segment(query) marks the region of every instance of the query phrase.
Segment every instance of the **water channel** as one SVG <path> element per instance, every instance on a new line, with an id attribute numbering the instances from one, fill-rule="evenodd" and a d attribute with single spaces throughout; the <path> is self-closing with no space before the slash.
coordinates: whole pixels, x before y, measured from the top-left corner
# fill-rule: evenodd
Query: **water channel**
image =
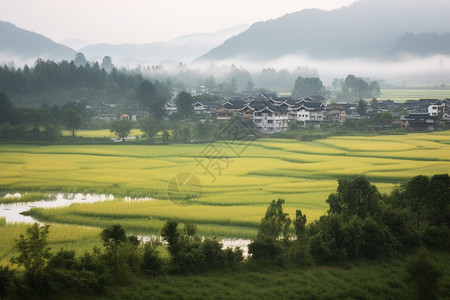
<path id="1" fill-rule="evenodd" d="M 96 194 L 88 194 L 84 195 L 80 193 L 73 194 L 69 193 L 58 193 L 49 195 L 50 200 L 45 200 L 30 202 L 21 202 L 4 204 L 0 204 L 0 218 L 5 218 L 7 223 L 34 223 L 39 221 L 30 216 L 25 216 L 20 214 L 33 208 L 52 208 L 69 206 L 74 203 L 92 203 L 102 201 L 109 201 L 114 200 L 114 195 Z M 230 247 L 234 249 L 238 246 L 244 252 L 244 256 L 248 256 L 248 245 L 251 241 L 246 239 L 226 238 L 221 240 L 224 248 Z M 135 198 L 125 197 L 124 201 L 151 200 L 151 198 Z M 155 239 L 159 239 L 159 236 L 154 235 L 150 236 L 139 236 L 144 240 Z M 4 196 L 6 198 L 11 197 L 20 198 L 21 194 L 17 193 L 15 194 L 8 194 Z"/>

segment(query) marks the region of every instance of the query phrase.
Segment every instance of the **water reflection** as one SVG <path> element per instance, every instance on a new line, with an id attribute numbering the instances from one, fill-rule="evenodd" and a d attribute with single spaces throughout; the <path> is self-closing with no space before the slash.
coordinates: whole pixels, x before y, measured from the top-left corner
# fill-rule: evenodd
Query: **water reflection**
<path id="1" fill-rule="evenodd" d="M 80 193 L 73 194 L 71 193 L 50 194 L 50 200 L 44 199 L 40 201 L 11 203 L 7 204 L 0 204 L 0 217 L 5 218 L 7 223 L 23 222 L 24 223 L 33 223 L 38 221 L 30 216 L 25 216 L 20 213 L 27 211 L 33 208 L 51 208 L 68 206 L 73 203 L 92 203 L 102 201 L 114 200 L 114 195 L 99 194 L 101 195 L 93 194 L 88 194 L 84 195 Z M 8 194 L 4 197 L 20 197 L 20 194 L 17 193 L 12 195 Z"/>
<path id="2" fill-rule="evenodd" d="M 29 223 L 40 222 L 30 216 L 25 216 L 20 214 L 33 208 L 52 208 L 69 206 L 73 203 L 91 203 L 103 201 L 109 201 L 114 200 L 114 195 L 98 194 L 88 194 L 84 195 L 80 193 L 59 193 L 57 194 L 50 194 L 48 199 L 44 199 L 40 201 L 30 202 L 22 202 L 7 204 L 0 204 L 0 218 L 5 218 L 7 223 L 17 223 L 15 222 Z M 248 254 L 248 244 L 252 241 L 244 239 L 226 238 L 220 240 L 223 245 L 223 248 L 231 248 L 236 249 L 238 246 L 243 252 L 245 258 Z M 151 240 L 157 240 L 161 241 L 161 237 L 156 235 L 149 236 L 138 236 L 144 242 Z M 152 198 L 138 198 L 124 197 L 124 201 L 146 201 L 154 199 Z M 13 197 L 18 198 L 22 196 L 18 193 L 14 194 L 8 194 L 4 197 Z"/>

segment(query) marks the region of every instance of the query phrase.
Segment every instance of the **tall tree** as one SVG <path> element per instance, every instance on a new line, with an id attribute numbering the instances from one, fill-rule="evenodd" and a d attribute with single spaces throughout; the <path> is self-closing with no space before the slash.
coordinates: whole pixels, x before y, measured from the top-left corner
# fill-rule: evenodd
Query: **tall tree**
<path id="1" fill-rule="evenodd" d="M 353 100 L 351 101 L 372 97 L 378 97 L 380 93 L 380 89 L 379 85 L 377 81 L 368 82 L 362 78 L 349 74 L 345 79 L 342 85 L 342 93 L 344 97 L 348 100 Z"/>
<path id="2" fill-rule="evenodd" d="M 339 214 L 343 213 L 348 218 L 356 215 L 361 218 L 377 215 L 380 211 L 380 195 L 376 187 L 370 184 L 368 180 L 364 177 L 358 177 L 352 180 L 344 179 L 338 179 L 338 184 L 337 193 L 330 194 L 326 202 L 329 204 L 330 208 L 328 213 L 333 214 Z"/>
<path id="3" fill-rule="evenodd" d="M 110 131 L 115 133 L 123 142 L 127 136 L 128 138 L 128 136 L 131 131 L 131 121 L 127 120 L 123 119 L 125 120 L 121 120 L 113 121 L 111 124 Z"/>
<path id="4" fill-rule="evenodd" d="M 368 105 L 364 100 L 360 99 L 357 106 L 357 111 L 360 116 L 363 117 L 367 115 Z"/>
<path id="5" fill-rule="evenodd" d="M 210 91 L 212 91 L 216 90 L 217 86 L 217 84 L 215 78 L 212 76 L 211 76 L 205 80 L 204 84 L 206 88 Z"/>
<path id="6" fill-rule="evenodd" d="M 80 52 L 76 54 L 74 59 L 73 61 L 76 67 L 84 66 L 88 63 L 87 62 L 85 55 L 82 53 Z"/>
<path id="7" fill-rule="evenodd" d="M 409 181 L 406 184 L 405 190 L 406 194 L 407 200 L 412 211 L 416 214 L 417 228 L 420 228 L 420 224 L 424 217 L 425 209 L 427 204 L 429 179 L 427 176 L 419 175 L 414 177 Z"/>
<path id="8" fill-rule="evenodd" d="M 292 97 L 298 99 L 309 96 L 313 96 L 322 95 L 324 90 L 324 87 L 322 81 L 318 78 L 314 78 L 308 77 L 310 78 L 304 78 L 300 76 L 295 80 L 295 83 L 294 88 L 292 92 Z"/>
<path id="9" fill-rule="evenodd" d="M 428 196 L 427 211 L 429 218 L 430 223 L 439 226 L 443 224 L 450 226 L 450 178 L 448 174 L 435 174 L 431 179 L 428 186 Z"/>
<path id="10" fill-rule="evenodd" d="M 192 96 L 192 95 L 184 91 L 182 91 L 176 96 L 175 101 L 177 107 L 177 111 L 180 117 L 184 120 L 186 120 L 193 115 L 194 111 L 193 104 L 194 104 L 194 100 Z"/>
<path id="11" fill-rule="evenodd" d="M 15 113 L 13 105 L 6 94 L 2 91 L 0 91 L 0 124 L 1 124 L 5 122 L 12 122 L 14 118 L 14 113 Z"/>
<path id="12" fill-rule="evenodd" d="M 247 83 L 246 87 L 247 91 L 253 91 L 254 87 L 254 84 L 250 79 Z"/>
<path id="13" fill-rule="evenodd" d="M 48 263 L 48 261 L 51 256 L 50 249 L 48 246 L 47 238 L 49 231 L 49 225 L 41 226 L 37 223 L 35 223 L 26 229 L 26 235 L 20 235 L 16 245 L 16 248 L 19 252 L 18 256 L 13 257 L 12 262 L 20 266 L 24 265 L 26 279 L 31 287 L 40 291 L 42 288 L 44 278 L 43 274 Z"/>
<path id="14" fill-rule="evenodd" d="M 111 72 L 114 67 L 113 63 L 112 62 L 112 58 L 109 56 L 104 56 L 102 60 L 101 67 L 103 69 L 107 72 Z"/>
<path id="15" fill-rule="evenodd" d="M 162 124 L 160 120 L 153 117 L 145 117 L 147 118 L 140 119 L 139 122 L 140 129 L 144 132 L 145 132 L 149 140 L 152 141 L 154 136 L 161 130 L 162 130 Z"/>
<path id="16" fill-rule="evenodd" d="M 149 112 L 155 117 L 159 119 L 163 118 L 165 114 L 165 110 L 164 106 L 166 102 L 164 98 L 161 94 L 156 88 L 154 84 L 146 80 L 139 85 L 136 91 L 137 96 L 141 104 L 142 109 Z"/>
<path id="17" fill-rule="evenodd" d="M 283 205 L 285 202 L 285 200 L 279 198 L 277 201 L 273 200 L 269 206 L 264 217 L 261 221 L 260 230 L 258 234 L 260 236 L 263 238 L 269 238 L 273 240 L 278 239 L 282 234 L 284 238 L 287 238 L 287 231 L 291 223 L 288 213 L 283 213 Z"/>
<path id="18" fill-rule="evenodd" d="M 72 138 L 73 137 L 75 137 L 76 131 L 76 130 L 80 128 L 82 124 L 82 118 L 81 116 L 76 110 L 72 109 L 66 109 L 63 114 L 63 122 L 66 127 L 70 130 Z"/>

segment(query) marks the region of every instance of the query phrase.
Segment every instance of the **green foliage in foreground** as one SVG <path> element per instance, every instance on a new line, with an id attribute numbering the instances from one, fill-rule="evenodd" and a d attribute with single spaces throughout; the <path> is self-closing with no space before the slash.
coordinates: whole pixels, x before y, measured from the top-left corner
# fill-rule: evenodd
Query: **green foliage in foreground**
<path id="1" fill-rule="evenodd" d="M 303 268 L 287 267 L 269 267 L 258 269 L 250 267 L 245 267 L 238 270 L 210 272 L 206 274 L 183 276 L 171 276 L 167 275 L 154 277 L 149 280 L 145 278 L 137 278 L 128 286 L 105 289 L 103 296 L 94 299 L 243 299 L 394 299 L 414 299 L 414 289 L 411 283 L 407 279 L 409 275 L 405 269 L 408 259 L 404 257 L 396 257 L 373 261 L 361 260 L 351 262 L 342 267 L 330 266 L 324 266 Z M 440 281 L 443 286 L 440 293 L 442 299 L 446 299 L 444 295 L 448 295 L 450 291 L 450 262 L 448 255 L 438 252 L 432 252 L 430 259 L 434 262 L 441 262 L 440 267 L 445 272 Z"/>
<path id="2" fill-rule="evenodd" d="M 167 242 L 168 260 L 159 251 L 161 243 L 153 241 L 142 244 L 135 236 L 127 236 L 123 227 L 117 224 L 104 229 L 101 234 L 104 249 L 96 248 L 77 257 L 75 251 L 62 249 L 56 253 L 51 253 L 47 245 L 48 225 L 40 227 L 37 223 L 27 229 L 25 235 L 20 235 L 16 247 L 18 254 L 10 261 L 24 267 L 24 273 L 18 275 L 7 266 L 0 269 L 0 297 L 37 298 L 62 297 L 61 292 L 115 298 L 117 289 L 110 288 L 118 284 L 133 286 L 145 276 L 155 276 L 156 282 L 161 283 L 160 279 L 174 278 L 168 274 L 198 274 L 206 272 L 213 275 L 218 272 L 238 276 L 243 273 L 249 274 L 247 278 L 260 278 L 245 285 L 259 287 L 258 291 L 249 293 L 238 284 L 240 295 L 235 295 L 236 289 L 229 284 L 225 288 L 217 287 L 218 297 L 272 297 L 276 288 L 268 290 L 259 272 L 264 271 L 302 274 L 304 278 L 297 280 L 305 284 L 283 291 L 276 291 L 279 296 L 305 299 L 320 298 L 396 299 L 400 298 L 435 299 L 450 292 L 450 286 L 446 283 L 450 273 L 448 252 L 438 254 L 438 260 L 432 254 L 423 248 L 405 262 L 405 258 L 393 259 L 398 254 L 412 253 L 420 245 L 448 251 L 450 211 L 450 178 L 447 173 L 431 177 L 416 176 L 387 196 L 383 196 L 364 177 L 340 180 L 336 193 L 330 194 L 327 202 L 330 206 L 328 213 L 306 227 L 306 217 L 297 209 L 294 222 L 283 209 L 285 202 L 282 198 L 271 202 L 261 222 L 257 236 L 248 247 L 250 256 L 244 263 L 241 249 L 226 249 L 215 239 L 200 239 L 193 224 L 186 224 L 181 229 L 177 220 L 166 221 L 161 232 L 162 239 Z M 144 288 L 132 291 L 123 287 L 117 297 L 138 298 L 211 298 L 209 294 L 198 293 L 189 287 L 181 294 L 178 289 L 161 288 L 163 292 L 159 293 L 157 287 L 151 294 Z M 359 263 L 371 265 L 366 259 L 380 262 L 401 260 L 400 267 L 389 266 L 368 278 L 367 282 L 361 283 L 361 276 L 347 275 L 350 270 L 357 268 Z M 324 290 L 312 273 L 324 271 L 321 267 L 310 268 L 322 264 L 330 265 L 323 280 L 333 283 Z M 409 191 L 423 188 L 429 192 L 416 199 Z M 290 280 L 283 278 L 273 278 L 277 286 L 285 287 Z M 290 238 L 288 229 L 293 222 L 297 239 Z M 416 214 L 417 207 L 423 208 L 426 213 Z M 304 276 L 305 270 L 297 267 L 309 267 Z M 327 293 L 334 288 L 334 295 Z"/>
<path id="3" fill-rule="evenodd" d="M 48 245 L 49 225 L 41 226 L 36 223 L 26 229 L 26 233 L 20 235 L 16 243 L 16 255 L 11 259 L 11 263 L 23 268 L 23 272 L 16 274 L 15 270 L 11 270 L 9 266 L 0 266 L 0 298 L 25 299 L 39 299 L 60 298 L 62 294 L 91 295 L 100 295 L 106 286 L 121 284 L 129 284 L 135 276 L 175 273 L 197 273 L 209 270 L 221 270 L 233 267 L 242 262 L 242 250 L 222 249 L 222 244 L 214 239 L 202 239 L 194 233 L 196 227 L 186 224 L 184 230 L 179 230 L 177 222 L 168 221 L 161 235 L 169 242 L 170 260 L 165 260 L 159 253 L 160 242 L 150 241 L 143 244 L 136 236 L 128 236 L 122 226 L 117 224 L 106 228 L 101 232 L 104 248 L 95 247 L 90 251 L 85 252 L 80 256 L 76 256 L 76 251 L 62 249 L 55 253 L 51 253 Z"/>
<path id="4" fill-rule="evenodd" d="M 77 299 L 89 297 L 91 299 L 202 299 L 220 298 L 247 299 L 291 298 L 300 299 L 415 299 L 427 299 L 416 293 L 417 282 L 432 283 L 433 291 L 431 295 L 444 297 L 450 293 L 450 261 L 448 253 L 420 250 L 417 255 L 409 257 L 404 255 L 374 260 L 353 260 L 344 264 L 328 266 L 310 266 L 299 268 L 293 265 L 276 266 L 272 264 L 262 265 L 249 262 L 230 269 L 211 268 L 207 273 L 186 276 L 167 273 L 170 269 L 162 267 L 170 261 L 161 261 L 158 249 L 148 242 L 136 257 L 132 236 L 127 236 L 120 226 L 106 228 L 101 234 L 106 245 L 104 249 L 97 248 L 77 258 L 74 251 L 62 250 L 53 255 L 47 260 L 44 275 L 45 285 L 40 285 L 36 290 L 29 290 L 23 281 L 22 273 L 8 267 L 0 267 L 0 298 L 17 299 Z M 117 247 L 118 267 L 122 268 L 119 279 L 119 286 L 110 272 L 113 265 L 111 247 Z M 130 272 L 128 268 L 136 262 L 133 258 L 141 256 L 142 273 Z M 187 226 L 179 232 L 178 238 L 192 231 Z M 30 230 L 35 227 L 42 232 L 46 228 L 33 225 Z M 424 271 L 438 276 L 423 276 Z M 33 235 L 27 235 L 26 240 Z"/>

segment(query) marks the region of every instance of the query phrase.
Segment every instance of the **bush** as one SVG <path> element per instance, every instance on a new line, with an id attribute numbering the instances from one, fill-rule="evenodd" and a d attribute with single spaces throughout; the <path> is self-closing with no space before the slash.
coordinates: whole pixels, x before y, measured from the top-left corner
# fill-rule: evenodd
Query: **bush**
<path id="1" fill-rule="evenodd" d="M 153 244 L 155 243 L 148 242 L 144 244 L 143 254 L 141 267 L 143 273 L 149 275 L 154 275 L 158 274 L 161 270 L 163 265 L 163 262 L 157 250 L 156 249 L 156 245 Z"/>
<path id="2" fill-rule="evenodd" d="M 260 238 L 253 241 L 248 245 L 248 250 L 254 260 L 260 260 L 273 259 L 277 257 L 282 251 L 281 247 L 275 242 L 275 240 L 268 238 L 264 239 Z"/>
<path id="3" fill-rule="evenodd" d="M 438 268 L 431 260 L 428 252 L 425 248 L 421 248 L 409 261 L 406 266 L 406 269 L 409 275 L 409 281 L 413 283 L 415 289 L 416 295 L 418 299 L 437 299 L 439 295 L 439 279 L 442 275 Z"/>
<path id="4" fill-rule="evenodd" d="M 17 290 L 17 280 L 13 269 L 12 271 L 7 265 L 6 267 L 0 266 L 0 297 L 1 299 L 8 298 L 17 298 L 15 297 Z"/>

